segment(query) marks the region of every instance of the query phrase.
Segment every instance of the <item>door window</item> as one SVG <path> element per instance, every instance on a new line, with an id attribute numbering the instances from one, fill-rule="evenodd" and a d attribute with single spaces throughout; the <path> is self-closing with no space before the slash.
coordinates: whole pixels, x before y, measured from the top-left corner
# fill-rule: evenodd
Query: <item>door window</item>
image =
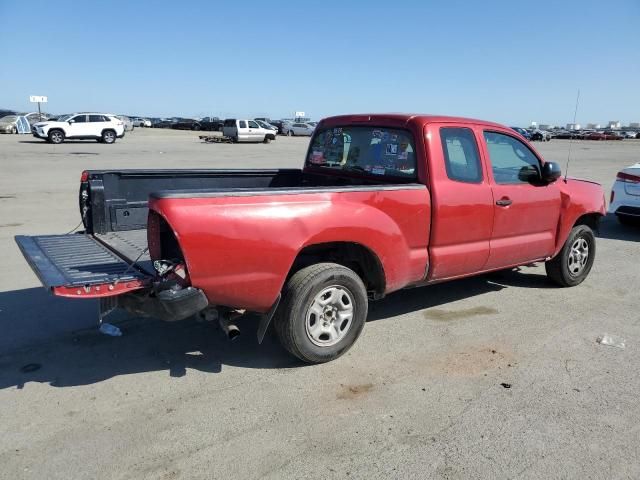
<path id="1" fill-rule="evenodd" d="M 473 131 L 468 128 L 448 128 L 440 128 L 440 134 L 443 150 L 446 170 L 448 178 L 455 181 L 470 183 L 480 183 L 483 177 L 479 153 L 477 145 Z"/>
<path id="2" fill-rule="evenodd" d="M 85 123 L 86 121 L 86 115 L 76 115 L 72 120 L 76 123 Z"/>
<path id="3" fill-rule="evenodd" d="M 248 121 L 249 128 L 260 128 L 258 124 L 256 122 L 252 121 Z"/>
<path id="4" fill-rule="evenodd" d="M 238 122 L 239 124 L 239 128 L 247 128 L 247 124 L 246 121 L 242 120 Z"/>
<path id="5" fill-rule="evenodd" d="M 489 131 L 485 131 L 484 136 L 487 146 L 492 167 L 493 175 L 495 182 L 499 184 L 509 184 L 528 183 L 540 179 L 540 164 L 538 159 L 528 147 L 524 143 L 517 139 L 505 134 Z"/>
<path id="6" fill-rule="evenodd" d="M 108 121 L 101 115 L 89 115 L 89 122 L 103 122 Z"/>

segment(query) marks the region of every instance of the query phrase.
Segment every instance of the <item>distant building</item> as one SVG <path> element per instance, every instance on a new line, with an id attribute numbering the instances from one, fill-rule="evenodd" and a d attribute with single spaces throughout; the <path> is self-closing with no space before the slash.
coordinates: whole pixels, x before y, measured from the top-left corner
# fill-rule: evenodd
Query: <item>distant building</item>
<path id="1" fill-rule="evenodd" d="M 554 126 L 549 124 L 541 124 L 537 127 L 541 130 L 550 130 L 554 128 Z"/>
<path id="2" fill-rule="evenodd" d="M 629 125 L 630 128 L 640 128 L 640 122 L 631 122 Z"/>
<path id="3" fill-rule="evenodd" d="M 600 129 L 601 127 L 601 125 L 597 123 L 588 123 L 586 127 L 588 129 Z"/>
<path id="4" fill-rule="evenodd" d="M 609 121 L 608 124 L 608 128 L 613 129 L 620 129 L 621 127 L 621 122 L 619 121 Z"/>
<path id="5" fill-rule="evenodd" d="M 566 129 L 569 130 L 579 130 L 581 129 L 581 125 L 580 124 L 568 123 L 570 124 L 566 124 Z"/>
<path id="6" fill-rule="evenodd" d="M 538 125 L 536 121 L 532 121 L 530 126 L 534 128 L 538 128 Z"/>

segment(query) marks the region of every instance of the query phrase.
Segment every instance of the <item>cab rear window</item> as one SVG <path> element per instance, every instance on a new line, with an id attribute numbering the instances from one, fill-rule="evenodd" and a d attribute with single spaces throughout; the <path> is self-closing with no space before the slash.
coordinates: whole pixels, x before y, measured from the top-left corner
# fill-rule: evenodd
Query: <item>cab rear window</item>
<path id="1" fill-rule="evenodd" d="M 322 168 L 341 171 L 360 172 L 374 176 L 385 176 L 412 179 L 416 178 L 416 163 L 415 146 L 412 134 L 408 130 L 379 127 L 348 126 L 322 129 L 314 137 L 306 161 L 307 167 Z"/>

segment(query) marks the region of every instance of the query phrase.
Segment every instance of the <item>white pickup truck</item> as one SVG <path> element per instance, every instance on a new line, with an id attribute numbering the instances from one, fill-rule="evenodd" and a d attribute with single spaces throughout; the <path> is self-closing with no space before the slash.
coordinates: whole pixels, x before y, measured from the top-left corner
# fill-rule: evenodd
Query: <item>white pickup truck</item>
<path id="1" fill-rule="evenodd" d="M 276 140 L 276 132 L 262 127 L 254 120 L 242 119 L 225 119 L 223 127 L 223 136 L 231 138 L 235 142 L 259 142 L 268 143 L 272 140 Z"/>

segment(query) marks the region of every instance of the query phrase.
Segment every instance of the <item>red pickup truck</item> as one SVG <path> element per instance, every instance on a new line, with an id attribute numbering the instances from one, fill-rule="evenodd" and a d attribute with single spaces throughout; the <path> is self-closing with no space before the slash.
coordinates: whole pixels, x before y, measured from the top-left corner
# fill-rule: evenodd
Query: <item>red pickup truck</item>
<path id="1" fill-rule="evenodd" d="M 562 177 L 558 164 L 545 161 L 523 137 L 504 125 L 469 119 L 427 115 L 373 114 L 338 116 L 322 120 L 311 139 L 303 169 L 272 170 L 161 170 L 83 171 L 79 199 L 84 230 L 81 234 L 15 237 L 18 245 L 43 284 L 56 295 L 77 298 L 100 298 L 104 313 L 115 307 L 167 320 L 179 320 L 197 314 L 217 320 L 230 335 L 236 332 L 231 319 L 242 311 L 262 314 L 257 334 L 260 342 L 271 320 L 284 347 L 305 362 L 326 362 L 343 354 L 358 338 L 367 317 L 368 303 L 396 290 L 455 279 L 536 262 L 545 262 L 547 275 L 560 286 L 575 286 L 586 278 L 595 259 L 595 231 L 605 211 L 604 192 L 598 183 Z"/>

